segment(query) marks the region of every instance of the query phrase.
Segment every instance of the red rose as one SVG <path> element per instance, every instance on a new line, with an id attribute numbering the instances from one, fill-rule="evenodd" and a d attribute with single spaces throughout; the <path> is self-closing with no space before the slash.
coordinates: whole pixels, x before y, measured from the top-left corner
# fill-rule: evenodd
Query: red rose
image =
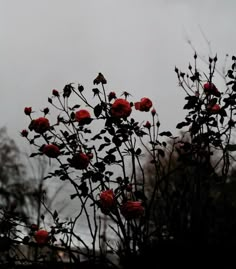
<path id="1" fill-rule="evenodd" d="M 53 144 L 47 144 L 49 145 L 45 145 L 43 148 L 43 153 L 47 156 L 51 158 L 57 158 L 60 154 L 60 149 L 58 148 L 59 147 Z"/>
<path id="2" fill-rule="evenodd" d="M 71 166 L 72 167 L 73 167 L 80 170 L 85 169 L 88 167 L 90 161 L 89 157 L 85 154 L 81 152 L 77 153 L 72 157 L 72 158 L 68 160 Z"/>
<path id="3" fill-rule="evenodd" d="M 217 97 L 220 97 L 220 93 L 216 87 L 213 83 L 208 82 L 204 84 L 203 87 L 205 93 L 211 95 L 213 95 Z"/>
<path id="4" fill-rule="evenodd" d="M 35 233 L 34 237 L 38 245 L 43 245 L 47 243 L 49 239 L 49 233 L 45 230 L 39 230 Z"/>
<path id="5" fill-rule="evenodd" d="M 30 107 L 25 107 L 24 109 L 24 113 L 29 116 L 30 116 L 32 112 L 32 108 Z"/>
<path id="6" fill-rule="evenodd" d="M 112 99 L 116 99 L 116 93 L 114 92 L 110 92 L 108 96 L 109 103 Z"/>
<path id="7" fill-rule="evenodd" d="M 78 121 L 81 124 L 89 124 L 91 121 L 91 117 L 90 113 L 86 110 L 84 109 L 80 109 L 82 110 L 78 110 L 75 114 L 75 118 L 77 122 Z"/>
<path id="8" fill-rule="evenodd" d="M 41 134 L 47 131 L 48 129 L 49 131 L 50 126 L 49 121 L 48 119 L 44 117 L 40 117 L 40 118 L 33 120 L 32 121 L 29 126 L 30 131 L 31 130 L 33 130 L 37 133 L 40 133 Z"/>
<path id="9" fill-rule="evenodd" d="M 217 114 L 220 110 L 221 109 L 219 105 L 217 104 L 213 105 L 210 109 L 210 112 L 214 114 Z"/>
<path id="10" fill-rule="evenodd" d="M 28 131 L 24 129 L 24 130 L 21 131 L 21 136 L 23 137 L 27 137 L 28 135 Z"/>
<path id="11" fill-rule="evenodd" d="M 55 89 L 52 90 L 52 95 L 58 97 L 60 96 L 59 92 Z"/>
<path id="12" fill-rule="evenodd" d="M 130 115 L 132 110 L 130 104 L 127 100 L 121 98 L 117 98 L 112 105 L 111 110 L 111 114 L 113 117 L 120 118 L 126 118 Z"/>
<path id="13" fill-rule="evenodd" d="M 152 106 L 152 102 L 149 98 L 143 97 L 145 98 L 142 98 L 140 102 L 136 102 L 135 105 L 135 109 L 138 110 L 148 112 Z"/>
<path id="14" fill-rule="evenodd" d="M 140 201 L 127 201 L 122 205 L 120 209 L 121 213 L 125 218 L 125 219 L 129 220 L 134 219 L 140 217 L 144 214 L 144 208 L 141 203 Z"/>
<path id="15" fill-rule="evenodd" d="M 107 210 L 111 209 L 114 206 L 115 202 L 115 198 L 113 190 L 109 189 L 109 190 L 104 191 L 100 193 L 100 202 L 102 209 Z"/>

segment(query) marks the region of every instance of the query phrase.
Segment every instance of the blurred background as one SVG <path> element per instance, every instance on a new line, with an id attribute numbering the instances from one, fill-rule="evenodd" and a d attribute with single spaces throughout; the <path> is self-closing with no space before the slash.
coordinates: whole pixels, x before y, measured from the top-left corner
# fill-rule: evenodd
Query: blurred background
<path id="1" fill-rule="evenodd" d="M 151 98 L 159 116 L 162 130 L 175 131 L 175 126 L 185 114 L 182 108 L 184 103 L 184 94 L 178 86 L 178 82 L 174 71 L 175 65 L 185 71 L 196 49 L 199 56 L 200 65 L 207 70 L 207 63 L 208 57 L 218 55 L 218 69 L 220 74 L 227 65 L 226 54 L 230 57 L 235 54 L 236 37 L 234 33 L 236 1 L 230 0 L 119 0 L 39 0 L 0 0 L 0 36 L 1 40 L 0 59 L 0 127 L 6 127 L 7 134 L 13 139 L 23 156 L 31 151 L 29 145 L 20 135 L 21 130 L 27 128 L 29 123 L 28 119 L 24 114 L 24 107 L 32 107 L 35 116 L 41 115 L 40 111 L 49 105 L 47 99 L 51 94 L 52 89 L 62 90 L 66 83 L 79 83 L 85 86 L 85 91 L 90 91 L 93 87 L 93 81 L 98 72 L 102 72 L 108 81 L 106 88 L 108 92 L 115 91 L 118 95 L 125 91 L 131 93 L 137 100 L 145 96 Z M 53 166 L 46 162 L 47 168 L 42 164 L 33 163 L 29 167 L 30 177 L 37 181 L 36 186 L 40 187 L 42 179 Z M 59 191 L 51 180 L 48 187 L 52 196 Z M 216 80 L 218 88 L 225 87 L 223 79 L 220 75 Z M 62 210 L 66 207 L 65 200 L 61 205 L 56 199 L 58 208 Z M 67 187 L 63 187 L 60 191 L 68 192 Z M 70 215 L 72 211 L 68 210 L 65 215 Z"/>

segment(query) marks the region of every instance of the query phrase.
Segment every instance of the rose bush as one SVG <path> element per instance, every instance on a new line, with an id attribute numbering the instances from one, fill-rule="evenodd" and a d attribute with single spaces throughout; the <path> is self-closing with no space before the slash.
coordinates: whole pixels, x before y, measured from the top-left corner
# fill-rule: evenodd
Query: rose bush
<path id="1" fill-rule="evenodd" d="M 100 257 L 100 261 L 105 259 L 107 264 L 111 263 L 107 254 L 110 250 L 129 268 L 137 258 L 142 256 L 154 242 L 158 244 L 169 242 L 189 242 L 200 249 L 201 244 L 211 241 L 220 225 L 219 216 L 211 213 L 217 211 L 217 205 L 226 194 L 218 190 L 220 186 L 226 187 L 231 171 L 231 158 L 236 147 L 232 142 L 232 130 L 236 124 L 234 118 L 236 107 L 235 58 L 233 58 L 234 64 L 227 74 L 226 92 L 219 91 L 213 82 L 217 58 L 209 59 L 209 77 L 200 75 L 197 65 L 197 55 L 194 55 L 194 69 L 190 64 L 188 73 L 181 72 L 177 67 L 175 71 L 180 85 L 186 93 L 184 109 L 187 113 L 186 118 L 175 127 L 183 132 L 178 137 L 167 131 L 160 132 L 160 123 L 151 99 L 144 97 L 139 101 L 131 99 L 128 92 L 121 94 L 111 91 L 107 94 L 105 88 L 107 81 L 101 72 L 94 80 L 94 85 L 101 88 L 94 88 L 91 92 L 97 103 L 93 106 L 87 97 L 90 93 L 81 85 L 75 86 L 71 84 L 66 85 L 61 91 L 54 89 L 48 101 L 56 111 L 56 121 L 45 119 L 50 109 L 43 109 L 42 117 L 32 119 L 32 107 L 25 107 L 24 112 L 30 119 L 28 130 L 24 129 L 21 134 L 35 149 L 32 157 L 44 154 L 58 164 L 56 170 L 49 173 L 45 179 L 56 178 L 62 181 L 68 181 L 74 189 L 69 198 L 77 199 L 78 209 L 77 215 L 68 221 L 61 220 L 57 211 L 53 211 L 44 204 L 54 222 L 46 232 L 40 231 L 33 235 L 38 244 L 44 243 L 49 247 L 55 248 L 56 241 L 66 251 L 74 263 L 79 263 L 81 253 L 94 263 Z M 84 240 L 80 230 L 76 230 L 76 225 L 80 220 L 84 221 L 86 219 L 90 240 Z M 133 116 L 133 107 L 140 111 L 145 120 L 137 121 Z M 109 234 L 116 238 L 115 246 L 105 237 Z M 212 222 L 216 223 L 217 228 L 212 229 Z M 24 242 L 31 243 L 31 239 L 27 238 Z M 106 229 L 102 231 L 103 224 Z"/>

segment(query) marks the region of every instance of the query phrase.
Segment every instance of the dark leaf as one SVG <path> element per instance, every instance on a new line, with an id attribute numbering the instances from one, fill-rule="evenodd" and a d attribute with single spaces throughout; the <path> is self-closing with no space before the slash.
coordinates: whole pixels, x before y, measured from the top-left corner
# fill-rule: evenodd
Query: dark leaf
<path id="1" fill-rule="evenodd" d="M 145 195 L 142 191 L 135 191 L 134 194 L 137 200 L 138 199 L 139 199 L 143 201 L 146 201 L 147 199 Z"/>
<path id="2" fill-rule="evenodd" d="M 115 162 L 116 160 L 116 159 L 115 155 L 111 154 L 109 154 L 105 156 L 103 160 L 104 160 L 105 163 L 110 164 Z"/>
<path id="3" fill-rule="evenodd" d="M 105 164 L 102 162 L 96 162 L 95 164 L 94 162 L 94 166 L 99 169 L 100 172 L 104 172 L 105 170 Z"/>
<path id="4" fill-rule="evenodd" d="M 33 153 L 28 157 L 34 157 L 38 155 L 41 155 L 41 153 Z"/>
<path id="5" fill-rule="evenodd" d="M 227 76 L 232 79 L 234 79 L 235 78 L 233 74 L 233 70 L 228 70 Z"/>
<path id="6" fill-rule="evenodd" d="M 75 105 L 70 109 L 72 110 L 80 107 L 81 106 L 77 104 Z"/>
<path id="7" fill-rule="evenodd" d="M 79 195 L 76 193 L 71 195 L 70 196 L 71 200 L 72 200 L 77 196 Z"/>
<path id="8" fill-rule="evenodd" d="M 172 133 L 168 131 L 164 131 L 166 132 L 162 132 L 158 135 L 162 136 L 166 136 L 168 137 L 172 136 Z"/>
<path id="9" fill-rule="evenodd" d="M 93 174 L 91 178 L 92 180 L 92 182 L 102 181 L 104 176 L 102 173 L 98 172 L 97 172 Z"/>
<path id="10" fill-rule="evenodd" d="M 104 141 L 107 143 L 110 143 L 111 141 L 108 137 L 104 137 Z"/>
<path id="11" fill-rule="evenodd" d="M 91 137 L 91 140 L 101 139 L 103 138 L 99 135 L 101 134 L 99 134 L 95 135 L 92 139 Z"/>
<path id="12" fill-rule="evenodd" d="M 135 153 L 136 155 L 140 155 L 142 151 L 140 148 L 138 148 Z"/>
<path id="13" fill-rule="evenodd" d="M 189 125 L 191 123 L 189 122 L 181 122 L 177 124 L 176 128 L 179 129 L 183 128 L 184 127 Z"/>
<path id="14" fill-rule="evenodd" d="M 158 149 L 158 154 L 162 157 L 166 156 L 165 155 L 164 151 L 162 149 Z"/>
<path id="15" fill-rule="evenodd" d="M 58 212 L 55 210 L 53 214 L 53 219 L 55 220 L 58 216 Z"/>
<path id="16" fill-rule="evenodd" d="M 232 79 L 231 81 L 227 82 L 226 85 L 231 85 L 235 83 Z"/>
<path id="17" fill-rule="evenodd" d="M 99 104 L 95 106 L 94 109 L 94 115 L 98 118 L 100 115 L 102 111 L 102 106 Z"/>
<path id="18" fill-rule="evenodd" d="M 236 151 L 236 144 L 230 144 L 226 145 L 226 150 L 231 151 Z"/>
<path id="19" fill-rule="evenodd" d="M 232 85 L 232 89 L 235 93 L 236 91 L 236 83 L 234 83 L 233 87 Z"/>
<path id="20" fill-rule="evenodd" d="M 109 143 L 103 143 L 105 144 L 101 144 L 98 149 L 98 151 L 102 151 L 104 147 L 109 146 L 111 144 Z"/>
<path id="21" fill-rule="evenodd" d="M 87 186 L 86 182 L 82 182 L 78 187 L 78 189 L 82 190 L 81 191 L 81 195 L 84 197 L 86 197 L 88 193 L 89 190 Z"/>

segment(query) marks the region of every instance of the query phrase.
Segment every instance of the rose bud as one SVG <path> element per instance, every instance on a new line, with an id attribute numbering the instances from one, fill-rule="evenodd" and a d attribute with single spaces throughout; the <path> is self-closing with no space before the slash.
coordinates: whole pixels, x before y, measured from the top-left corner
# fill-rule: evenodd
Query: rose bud
<path id="1" fill-rule="evenodd" d="M 157 110 L 153 109 L 151 111 L 152 116 L 155 116 L 156 115 L 156 111 Z"/>
<path id="2" fill-rule="evenodd" d="M 28 135 L 28 131 L 25 129 L 21 131 L 21 136 L 23 137 L 27 137 Z"/>
<path id="3" fill-rule="evenodd" d="M 108 96 L 109 103 L 112 99 L 116 99 L 116 93 L 114 92 L 110 92 Z"/>
<path id="4" fill-rule="evenodd" d="M 52 91 L 52 95 L 56 97 L 59 97 L 60 95 L 58 91 L 59 90 L 53 89 Z"/>
<path id="5" fill-rule="evenodd" d="M 143 126 L 148 129 L 150 129 L 151 128 L 151 124 L 148 120 Z"/>
<path id="6" fill-rule="evenodd" d="M 24 110 L 25 115 L 30 116 L 32 112 L 32 108 L 30 107 L 25 107 Z"/>

